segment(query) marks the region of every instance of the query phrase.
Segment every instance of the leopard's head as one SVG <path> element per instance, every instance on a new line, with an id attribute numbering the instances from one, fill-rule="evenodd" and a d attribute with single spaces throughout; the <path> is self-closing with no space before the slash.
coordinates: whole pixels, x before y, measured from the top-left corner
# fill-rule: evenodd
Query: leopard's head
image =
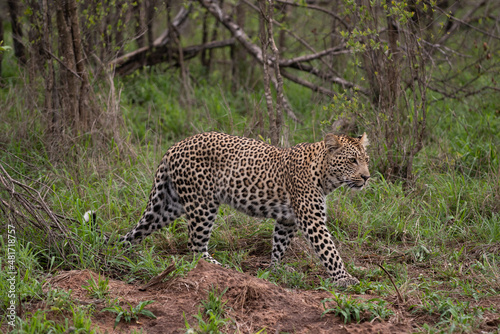
<path id="1" fill-rule="evenodd" d="M 326 159 L 325 160 L 325 166 L 324 183 L 329 192 L 336 188 L 345 185 L 353 189 L 360 190 L 365 187 L 370 177 L 370 173 L 368 168 L 369 158 L 366 152 L 366 147 L 370 143 L 365 132 L 363 135 L 356 138 L 353 138 L 342 135 L 327 134 L 324 139 Z"/>

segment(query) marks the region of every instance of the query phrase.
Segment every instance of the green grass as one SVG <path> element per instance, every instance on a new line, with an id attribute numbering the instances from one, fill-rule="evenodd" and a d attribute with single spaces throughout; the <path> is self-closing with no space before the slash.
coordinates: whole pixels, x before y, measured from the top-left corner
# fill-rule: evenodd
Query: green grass
<path id="1" fill-rule="evenodd" d="M 217 286 L 212 286 L 208 293 L 207 299 L 201 301 L 198 314 L 192 316 L 197 320 L 197 324 L 193 328 L 189 323 L 185 316 L 185 325 L 187 330 L 186 333 L 208 334 L 211 333 L 222 333 L 223 327 L 230 323 L 231 319 L 223 317 L 226 315 L 227 307 L 226 305 L 227 301 L 223 301 L 223 297 L 227 290 L 227 288 L 220 292 Z"/>
<path id="2" fill-rule="evenodd" d="M 333 298 L 329 298 L 322 301 L 323 306 L 325 310 L 322 314 L 322 316 L 329 313 L 333 313 L 335 316 L 339 316 L 345 323 L 366 321 L 372 321 L 376 319 L 381 321 L 385 320 L 395 313 L 392 310 L 386 307 L 387 302 L 383 300 L 376 298 L 365 301 L 356 300 L 350 296 L 333 293 Z M 335 303 L 333 307 L 327 306 L 333 302 Z"/>
<path id="3" fill-rule="evenodd" d="M 155 302 L 151 300 L 141 302 L 135 306 L 128 304 L 128 307 L 122 307 L 118 302 L 109 307 L 104 308 L 101 312 L 110 312 L 116 314 L 116 320 L 115 318 L 114 329 L 119 324 L 122 319 L 127 323 L 129 323 L 133 320 L 138 322 L 139 316 L 145 316 L 156 320 L 156 316 L 150 311 L 144 308 L 149 305 Z"/>
<path id="4" fill-rule="evenodd" d="M 220 208 L 210 244 L 210 252 L 223 264 L 240 271 L 244 271 L 290 289 L 323 289 L 334 291 L 335 297 L 326 309 L 354 322 L 361 320 L 365 311 L 379 318 L 391 317 L 386 301 L 395 296 L 396 291 L 387 274 L 375 264 L 381 264 L 388 272 L 405 301 L 404 310 L 416 316 L 424 314 L 434 320 L 419 324 L 421 332 L 467 332 L 477 330 L 487 311 L 482 305 L 500 292 L 500 178 L 499 174 L 500 120 L 497 109 L 500 97 L 490 94 L 458 102 L 438 101 L 429 110 L 429 131 L 424 150 L 415 159 L 416 181 L 408 187 L 401 182 L 389 182 L 371 165 L 373 178 L 369 187 L 361 193 L 340 189 L 328 198 L 328 224 L 350 272 L 361 280 L 360 285 L 339 292 L 335 289 L 316 259 L 302 243 L 293 244 L 282 265 L 273 272 L 264 268 L 250 269 L 254 260 L 269 261 L 274 221 L 250 218 L 227 207 Z M 76 219 L 67 226 L 83 242 L 78 244 L 78 251 L 65 259 L 41 237 L 28 240 L 20 229 L 15 247 L 17 257 L 16 292 L 24 307 L 48 299 L 47 308 L 17 319 L 16 332 L 49 333 L 64 333 L 70 326 L 89 331 L 93 309 L 77 308 L 71 297 L 60 291 L 42 292 L 47 275 L 68 269 L 89 269 L 102 274 L 102 278 L 84 283 L 95 298 L 106 298 L 106 276 L 134 283 L 143 283 L 158 275 L 174 261 L 177 269 L 170 276 L 184 275 L 196 265 L 198 259 L 187 253 L 187 226 L 182 218 L 131 249 L 108 246 L 90 224 L 80 223 L 84 212 L 91 209 L 98 212 L 97 222 L 103 232 L 115 238 L 135 225 L 145 207 L 155 169 L 163 154 L 173 142 L 198 131 L 217 130 L 241 135 L 252 131 L 250 107 L 264 109 L 261 91 L 229 93 L 226 88 L 215 85 L 195 86 L 193 102 L 189 106 L 179 100 L 179 86 L 173 73 L 161 74 L 154 71 L 116 81 L 123 88 L 122 107 L 134 154 L 120 153 L 112 143 L 98 155 L 91 146 L 74 148 L 74 152 L 56 162 L 49 162 L 41 125 L 35 122 L 41 111 L 27 108 L 19 97 L 26 93 L 10 79 L 11 84 L 0 93 L 7 107 L 1 111 L 0 162 L 12 176 L 39 191 L 54 211 Z M 322 121 L 328 119 L 330 111 L 321 103 L 310 105 L 311 93 L 295 85 L 290 84 L 288 94 L 305 125 L 286 124 L 294 132 L 289 136 L 292 143 L 321 140 Z M 213 290 L 198 314 L 186 316 L 190 323 L 195 319 L 194 331 L 222 330 L 231 320 L 225 315 L 205 311 L 218 305 L 224 309 L 220 291 Z M 5 309 L 9 304 L 7 272 L 0 270 L 0 308 Z M 5 241 L 1 239 L 0 264 L 3 269 L 7 264 Z M 358 301 L 353 295 L 373 295 L 378 299 L 368 303 Z M 62 312 L 68 321 L 53 320 Z M 8 219 L 0 211 L 0 220 Z M 187 118 L 186 107 L 193 117 Z M 97 254 L 106 258 L 105 265 Z M 498 305 L 491 312 L 498 314 Z"/>

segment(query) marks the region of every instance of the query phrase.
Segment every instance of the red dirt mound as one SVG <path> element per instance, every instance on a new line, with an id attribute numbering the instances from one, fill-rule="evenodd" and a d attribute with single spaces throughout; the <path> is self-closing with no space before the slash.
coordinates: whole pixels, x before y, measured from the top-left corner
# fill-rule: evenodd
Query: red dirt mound
<path id="1" fill-rule="evenodd" d="M 153 285 L 141 292 L 140 286 L 127 284 L 121 281 L 109 279 L 110 299 L 119 298 L 122 305 L 128 303 L 135 306 L 141 301 L 154 300 L 154 303 L 145 307 L 156 315 L 157 320 L 141 316 L 138 323 L 126 323 L 122 321 L 115 329 L 113 327 L 116 315 L 109 312 L 96 312 L 94 320 L 101 332 L 116 333 L 127 333 L 134 329 L 142 329 L 144 333 L 186 333 L 185 318 L 194 329 L 198 321 L 191 316 L 197 314 L 202 300 L 206 300 L 210 289 L 217 287 L 219 291 L 227 290 L 224 295 L 227 311 L 225 317 L 233 319 L 223 331 L 233 333 L 254 333 L 264 328 L 269 333 L 291 332 L 296 333 L 400 333 L 411 332 L 411 326 L 401 323 L 379 322 L 355 324 L 344 324 L 341 319 L 331 314 L 321 317 L 323 310 L 321 301 L 332 296 L 327 291 L 306 291 L 285 289 L 258 278 L 200 260 L 196 268 L 185 277 Z M 85 304 L 94 302 L 82 286 L 87 285 L 91 274 L 97 280 L 97 274 L 86 271 L 69 271 L 54 277 L 49 282 L 51 286 L 72 291 L 72 297 Z M 97 309 L 104 308 L 103 304 L 96 304 Z"/>

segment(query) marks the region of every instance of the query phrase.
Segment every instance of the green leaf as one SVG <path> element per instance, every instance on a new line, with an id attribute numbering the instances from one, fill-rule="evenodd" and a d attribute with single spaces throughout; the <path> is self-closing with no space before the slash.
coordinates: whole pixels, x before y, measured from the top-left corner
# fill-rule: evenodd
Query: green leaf
<path id="1" fill-rule="evenodd" d="M 116 327 L 119 323 L 124 313 L 122 312 L 120 312 L 117 316 L 115 320 L 114 328 L 116 328 Z"/>
<path id="2" fill-rule="evenodd" d="M 141 314 L 148 317 L 155 319 L 157 318 L 151 311 L 147 310 L 141 310 L 140 314 Z"/>

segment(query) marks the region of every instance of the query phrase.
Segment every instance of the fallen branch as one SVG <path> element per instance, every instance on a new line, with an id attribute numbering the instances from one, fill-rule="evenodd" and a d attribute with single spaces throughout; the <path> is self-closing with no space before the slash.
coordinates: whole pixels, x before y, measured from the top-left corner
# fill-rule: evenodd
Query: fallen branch
<path id="1" fill-rule="evenodd" d="M 176 47 L 171 47 L 166 45 L 155 48 L 149 52 L 144 59 L 142 54 L 135 55 L 127 61 L 121 64 L 116 70 L 116 74 L 121 75 L 127 75 L 144 66 L 151 66 L 165 62 L 173 62 L 175 66 L 179 65 L 179 49 Z M 206 43 L 207 44 L 189 46 L 181 49 L 183 61 L 193 58 L 202 51 L 206 50 L 231 46 L 235 44 L 235 38 L 231 38 L 225 40 Z"/>
<path id="2" fill-rule="evenodd" d="M 128 53 L 122 56 L 117 58 L 110 62 L 111 65 L 115 65 L 119 69 L 123 65 L 130 62 L 131 59 L 138 59 L 145 58 L 148 53 L 157 48 L 167 45 L 170 39 L 170 30 L 166 29 L 151 45 L 143 47 Z M 185 23 L 191 11 L 192 5 L 191 2 L 187 8 L 182 6 L 172 23 L 172 24 L 177 30 Z"/>

